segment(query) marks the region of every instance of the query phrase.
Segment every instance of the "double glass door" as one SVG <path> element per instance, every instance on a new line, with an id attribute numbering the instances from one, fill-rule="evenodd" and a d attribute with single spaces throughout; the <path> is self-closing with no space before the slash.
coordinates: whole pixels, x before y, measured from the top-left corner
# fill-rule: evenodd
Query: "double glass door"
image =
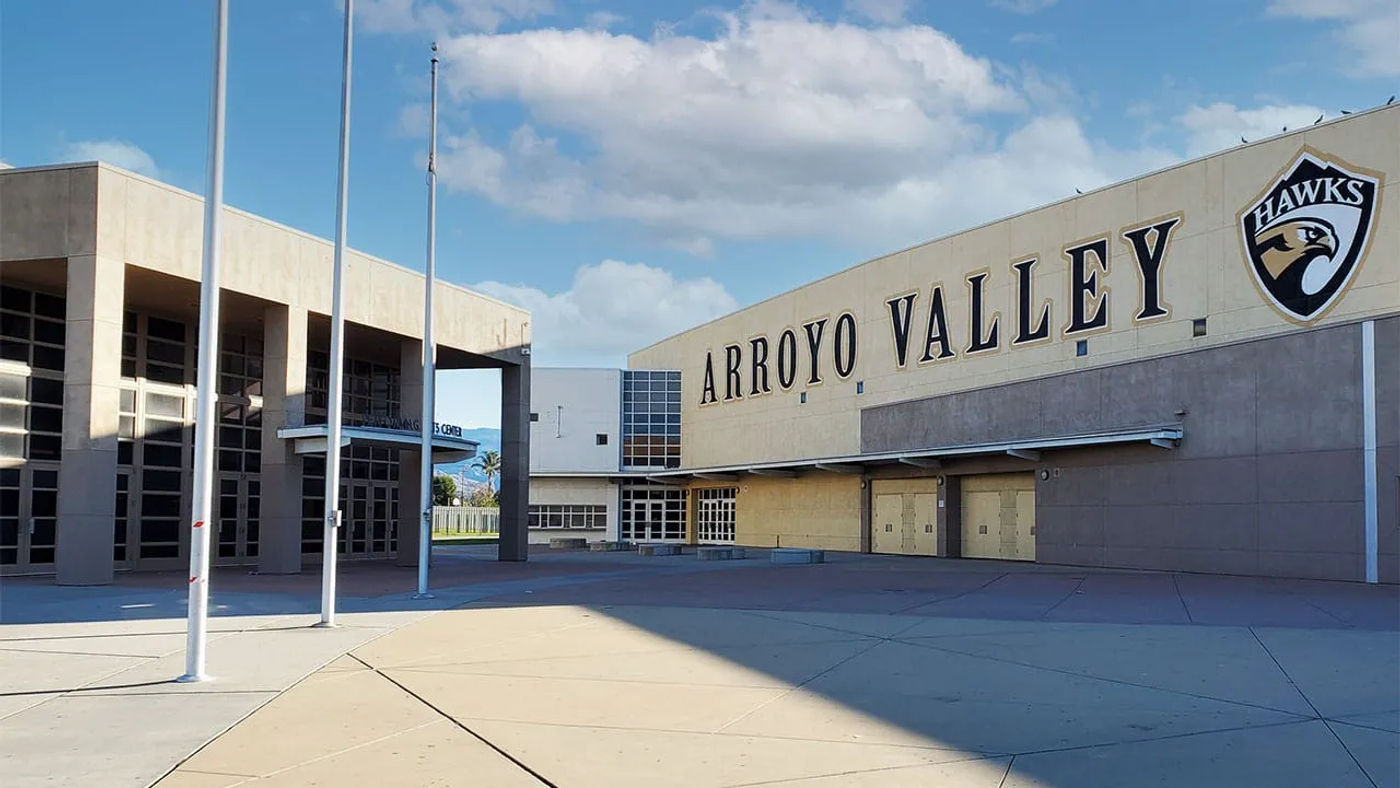
<path id="1" fill-rule="evenodd" d="M 639 541 L 661 541 L 667 538 L 665 532 L 665 507 L 663 501 L 638 500 L 632 502 L 632 527 L 635 539 Z"/>
<path id="2" fill-rule="evenodd" d="M 7 574 L 53 571 L 56 541 L 56 515 L 58 491 L 58 464 L 31 461 L 20 467 L 0 469 L 0 570 Z"/>
<path id="3" fill-rule="evenodd" d="M 258 553 L 260 530 L 260 482 L 256 475 L 224 472 L 219 474 L 217 492 L 214 502 L 214 522 L 218 525 L 214 536 L 216 543 L 216 562 L 221 565 L 232 565 L 256 563 Z"/>
<path id="4" fill-rule="evenodd" d="M 340 555 L 356 558 L 387 558 L 393 556 L 397 548 L 396 529 L 398 513 L 397 482 L 353 480 L 341 485 L 342 520 L 339 537 Z"/>

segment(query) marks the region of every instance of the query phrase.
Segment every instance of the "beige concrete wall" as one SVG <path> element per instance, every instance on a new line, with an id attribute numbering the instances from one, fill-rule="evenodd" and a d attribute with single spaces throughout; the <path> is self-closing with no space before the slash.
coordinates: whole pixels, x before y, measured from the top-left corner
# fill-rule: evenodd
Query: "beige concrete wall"
<path id="1" fill-rule="evenodd" d="M 617 504 L 617 492 L 616 485 L 603 478 L 554 478 L 531 476 L 529 503 L 533 505 L 556 504 L 588 504 L 609 506 L 609 518 L 614 517 Z"/>
<path id="2" fill-rule="evenodd" d="M 202 261 L 203 199 L 186 191 L 102 163 L 0 171 L 0 260 L 52 259 L 94 253 L 129 264 L 198 282 Z M 333 243 L 233 208 L 224 208 L 221 282 L 223 288 L 326 315 L 331 311 Z M 423 277 L 414 271 L 349 249 L 345 260 L 345 319 L 412 338 L 422 338 Z M 519 363 L 518 347 L 530 343 L 529 314 L 523 310 L 440 280 L 435 289 L 435 334 L 439 344 L 480 355 L 507 353 L 508 360 Z"/>
<path id="3" fill-rule="evenodd" d="M 1392 181 L 1400 172 L 1400 105 L 1237 148 L 870 261 L 632 353 L 628 364 L 635 368 L 677 368 L 683 371 L 684 467 L 703 467 L 742 462 L 831 456 L 859 452 L 859 408 L 958 391 L 1299 330 L 1260 294 L 1245 256 L 1237 214 L 1255 200 L 1304 149 L 1380 175 L 1382 183 L 1368 252 L 1344 295 L 1314 326 L 1400 312 L 1400 188 Z M 1109 326 L 1104 332 L 1062 336 L 1069 312 L 1069 275 L 1063 250 L 1078 241 L 1108 237 L 1108 273 L 1100 278 L 1108 295 Z M 1163 263 L 1161 287 L 1169 316 L 1136 324 L 1140 275 L 1123 232 L 1172 214 L 1181 214 Z M 770 342 L 770 371 L 782 329 L 794 328 L 799 335 L 797 384 L 788 391 L 779 390 L 774 372 L 773 393 L 749 397 L 749 339 L 762 335 Z M 1033 304 L 1052 303 L 1050 340 L 1011 348 L 1016 325 L 1016 280 L 1011 264 L 1035 255 Z M 986 310 L 999 315 L 1000 350 L 965 356 L 970 339 L 968 273 L 988 268 Z M 733 342 L 744 346 L 744 399 L 700 406 L 706 352 L 713 352 L 718 396 L 724 397 L 724 346 Z M 931 284 L 941 282 L 956 358 L 920 365 Z M 910 357 L 902 370 L 896 363 L 886 300 L 918 291 L 912 326 Z M 845 310 L 854 313 L 858 326 L 858 358 L 853 375 L 837 378 L 831 353 L 835 318 Z M 823 383 L 808 387 L 803 322 L 829 316 L 821 357 Z M 1191 320 L 1208 317 L 1208 335 L 1193 338 Z M 1088 338 L 1089 355 L 1075 357 L 1077 338 Z M 856 395 L 856 382 L 863 381 L 866 393 Z"/>
<path id="4" fill-rule="evenodd" d="M 555 529 L 532 529 L 529 533 L 530 544 L 548 544 L 550 537 L 583 537 L 592 540 L 605 539 L 616 540 L 619 527 L 618 496 L 617 485 L 605 478 L 589 478 L 585 477 L 559 478 L 530 476 L 529 505 L 570 504 L 603 505 L 607 507 L 607 527 L 601 530 Z"/>
<path id="5" fill-rule="evenodd" d="M 736 500 L 736 544 L 759 547 L 803 547 L 849 551 L 860 551 L 861 477 L 857 475 L 814 473 L 796 478 L 748 477 L 737 483 L 739 490 Z M 694 490 L 704 486 L 735 486 L 706 484 L 692 487 L 691 500 L 695 500 Z"/>

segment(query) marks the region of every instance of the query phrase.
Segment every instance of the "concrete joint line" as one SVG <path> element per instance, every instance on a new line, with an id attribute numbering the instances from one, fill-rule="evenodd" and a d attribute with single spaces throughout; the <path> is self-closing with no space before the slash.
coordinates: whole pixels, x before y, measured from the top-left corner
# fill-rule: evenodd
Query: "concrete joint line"
<path id="1" fill-rule="evenodd" d="M 1327 718 L 1325 718 L 1283 667 L 1258 635 L 1254 628 L 1250 626 L 1249 631 L 1261 648 L 1270 658 L 1283 676 L 1313 710 L 1316 717 L 1334 738 L 1342 749 L 1346 752 L 1360 772 L 1367 778 L 1373 788 L 1379 788 L 1375 780 L 1352 752 L 1345 742 L 1337 733 Z"/>
<path id="2" fill-rule="evenodd" d="M 711 732 L 713 734 L 718 734 L 749 717 L 766 707 L 798 691 L 804 686 L 829 673 L 849 662 L 867 653 L 881 644 L 884 640 L 872 638 L 873 642 L 867 647 L 843 659 L 772 698 L 761 703 Z"/>
<path id="3" fill-rule="evenodd" d="M 414 692 L 390 676 L 365 662 L 352 652 L 349 657 L 356 660 L 379 676 L 393 684 L 401 690 L 462 730 L 474 737 L 549 788 L 559 788 L 556 784 L 546 778 L 505 750 L 444 711 L 420 695 Z"/>
<path id="4" fill-rule="evenodd" d="M 1115 679 L 1008 659 L 963 651 L 933 644 L 918 643 L 907 640 L 899 640 L 901 643 L 971 658 L 1006 664 L 1085 679 L 1194 698 L 1225 704 L 1258 709 L 1288 715 L 1303 721 L 1316 718 L 1269 706 L 1145 684 L 1119 679 Z"/>

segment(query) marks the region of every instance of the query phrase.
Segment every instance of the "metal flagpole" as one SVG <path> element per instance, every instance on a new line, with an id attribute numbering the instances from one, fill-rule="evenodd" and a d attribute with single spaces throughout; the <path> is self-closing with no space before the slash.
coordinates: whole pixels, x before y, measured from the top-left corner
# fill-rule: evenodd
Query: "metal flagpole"
<path id="1" fill-rule="evenodd" d="M 209 567 L 212 489 L 219 324 L 219 279 L 224 151 L 227 33 L 227 0 L 215 0 L 214 53 L 209 139 L 207 190 L 205 208 L 198 347 L 198 368 L 189 588 L 186 658 L 186 671 L 178 680 L 184 682 L 205 681 Z"/>
<path id="2" fill-rule="evenodd" d="M 435 279 L 436 172 L 435 165 L 436 143 L 437 76 L 438 66 L 437 47 L 435 42 L 432 46 L 431 73 L 430 133 L 428 163 L 428 221 L 427 264 L 425 280 L 424 332 L 422 346 L 422 367 L 423 371 L 422 394 L 420 465 L 420 497 L 422 516 L 418 562 L 418 589 L 414 598 L 421 599 L 433 598 L 428 590 L 432 529 L 432 439 L 434 432 L 435 404 L 435 343 L 433 333 L 433 294 Z"/>
<path id="3" fill-rule="evenodd" d="M 327 446 L 324 495 L 325 509 L 321 618 L 318 626 L 335 627 L 336 564 L 338 551 L 341 438 L 343 410 L 343 336 L 344 332 L 343 297 L 343 276 L 347 212 L 350 107 L 353 16 L 353 0 L 345 0 L 343 55 L 343 77 L 341 109 L 336 231 L 333 264 L 332 321 L 327 410 Z"/>

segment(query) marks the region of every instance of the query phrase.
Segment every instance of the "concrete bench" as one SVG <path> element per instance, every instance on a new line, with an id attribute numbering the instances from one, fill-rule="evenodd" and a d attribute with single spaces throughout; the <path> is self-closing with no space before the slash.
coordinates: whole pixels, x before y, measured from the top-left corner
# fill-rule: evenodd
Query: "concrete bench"
<path id="1" fill-rule="evenodd" d="M 824 563 L 824 551 L 815 549 L 789 548 L 776 548 L 770 551 L 770 562 L 774 565 L 792 565 Z"/>
<path id="2" fill-rule="evenodd" d="M 589 546 L 587 539 L 582 537 L 554 537 L 549 540 L 549 547 L 552 549 L 585 549 Z"/>
<path id="3" fill-rule="evenodd" d="M 630 542 L 622 541 L 599 541 L 590 543 L 589 542 L 588 547 L 591 552 L 613 552 L 628 551 L 636 549 L 636 545 Z"/>
<path id="4" fill-rule="evenodd" d="M 699 560 L 732 560 L 743 559 L 745 556 L 744 548 L 739 547 L 721 546 L 704 546 L 697 549 L 697 556 Z"/>
<path id="5" fill-rule="evenodd" d="M 673 543 L 651 543 L 647 544 L 639 544 L 637 548 L 639 555 L 646 556 L 666 556 L 677 555 L 681 553 L 681 546 Z"/>

